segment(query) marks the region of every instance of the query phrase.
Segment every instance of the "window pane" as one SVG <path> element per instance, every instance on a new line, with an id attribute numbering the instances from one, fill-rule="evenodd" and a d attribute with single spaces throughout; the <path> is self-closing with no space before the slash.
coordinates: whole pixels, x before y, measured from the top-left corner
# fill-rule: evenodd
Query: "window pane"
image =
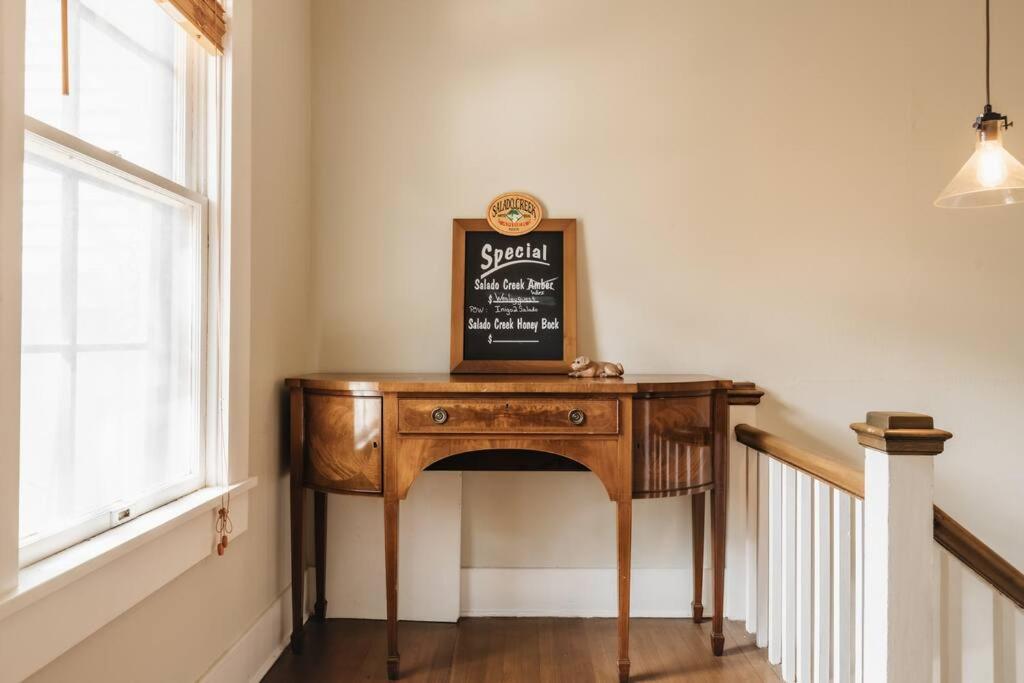
<path id="1" fill-rule="evenodd" d="M 63 530 L 111 509 L 123 507 L 199 474 L 201 458 L 201 423 L 202 243 L 197 211 L 191 204 L 170 202 L 96 172 L 84 173 L 54 161 L 54 155 L 39 156 L 30 149 L 26 152 L 24 239 L 22 425 L 20 532 L 24 544 Z"/>
<path id="2" fill-rule="evenodd" d="M 27 3 L 26 66 L 26 113 L 172 179 L 181 181 L 183 143 L 179 132 L 184 114 L 184 33 L 155 2 L 135 0 L 69 0 L 70 96 L 61 95 L 60 0 L 33 0 Z"/>
<path id="3" fill-rule="evenodd" d="M 32 297 L 24 302 L 22 317 L 22 333 L 24 342 L 32 344 L 54 344 L 68 341 L 71 331 L 64 326 L 70 315 L 63 309 L 66 299 L 61 290 L 68 284 L 62 271 L 62 251 L 66 246 L 64 241 L 62 189 L 63 179 L 61 173 L 33 164 L 27 164 L 24 169 L 24 196 L 23 211 L 25 226 L 32 226 L 23 233 L 23 265 L 22 272 L 23 290 L 32 292 Z"/>
<path id="4" fill-rule="evenodd" d="M 165 331 L 167 321 L 150 315 L 152 309 L 159 306 L 158 298 L 165 293 L 155 289 L 170 284 L 152 276 L 161 269 L 161 257 L 171 249 L 169 223 L 175 219 L 167 207 L 140 201 L 126 201 L 124 195 L 89 184 L 81 184 L 79 194 L 77 336 L 79 343 L 143 343 Z M 138 230 L 139 224 L 152 226 L 147 230 Z M 149 330 L 148 325 L 155 325 L 157 329 Z"/>
<path id="5" fill-rule="evenodd" d="M 61 508 L 70 501 L 66 487 L 71 480 L 60 472 L 66 463 L 67 437 L 68 403 L 60 398 L 69 395 L 71 386 L 70 367 L 63 353 L 41 353 L 23 354 L 21 375 L 20 537 L 57 526 L 64 513 Z"/>

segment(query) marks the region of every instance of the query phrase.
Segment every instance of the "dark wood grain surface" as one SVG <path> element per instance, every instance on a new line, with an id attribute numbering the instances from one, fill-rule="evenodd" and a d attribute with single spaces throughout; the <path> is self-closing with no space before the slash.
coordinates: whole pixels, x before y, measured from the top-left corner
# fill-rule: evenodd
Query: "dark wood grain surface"
<path id="1" fill-rule="evenodd" d="M 732 389 L 733 383 L 729 380 L 701 374 L 626 375 L 621 378 L 571 378 L 565 375 L 480 375 L 356 373 L 318 373 L 286 379 L 286 386 L 333 391 L 359 392 L 452 393 L 476 394 L 481 393 L 523 394 L 539 393 L 580 394 L 632 394 L 654 392 L 706 392 L 716 388 Z"/>
<path id="2" fill-rule="evenodd" d="M 616 626 L 615 619 L 491 618 L 470 618 L 455 624 L 403 622 L 402 680 L 412 683 L 510 683 L 611 681 L 618 677 L 615 660 Z M 782 680 L 767 661 L 765 650 L 758 650 L 739 622 L 725 622 L 726 653 L 714 658 L 707 646 L 711 626 L 706 622 L 697 626 L 688 619 L 632 619 L 632 680 L 653 682 L 754 683 Z M 298 658 L 286 650 L 264 678 L 264 683 L 385 681 L 385 621 L 331 620 L 323 624 L 311 623 L 306 628 L 307 645 L 305 654 Z"/>
<path id="3" fill-rule="evenodd" d="M 711 396 L 639 399 L 634 400 L 633 437 L 633 496 L 637 498 L 654 498 L 678 495 L 692 489 L 698 491 L 712 484 L 711 432 Z"/>
<path id="4" fill-rule="evenodd" d="M 459 398 L 442 397 L 438 398 L 399 398 L 399 433 L 525 433 L 574 434 L 616 434 L 618 430 L 618 406 L 614 397 L 596 400 L 577 398 L 489 398 L 485 397 Z M 579 425 L 570 421 L 570 413 L 575 410 L 581 411 L 583 418 Z M 433 417 L 434 410 L 444 410 L 445 420 L 439 424 Z"/>
<path id="5" fill-rule="evenodd" d="M 305 439 L 306 444 L 304 473 L 306 485 L 332 491 L 362 493 L 381 493 L 383 484 L 381 441 L 382 406 L 380 398 L 343 396 L 304 391 Z"/>

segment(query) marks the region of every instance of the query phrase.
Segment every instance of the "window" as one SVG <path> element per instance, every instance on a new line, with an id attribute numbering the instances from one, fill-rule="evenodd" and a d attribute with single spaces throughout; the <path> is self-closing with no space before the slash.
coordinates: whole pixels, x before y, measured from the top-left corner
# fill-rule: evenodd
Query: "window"
<path id="1" fill-rule="evenodd" d="M 182 184 L 189 180 L 184 177 L 186 92 L 188 84 L 187 52 L 195 43 L 151 0 L 69 0 L 69 96 L 61 95 L 61 64 L 60 0 L 34 0 L 26 5 L 26 114 Z"/>
<path id="2" fill-rule="evenodd" d="M 24 184 L 20 517 L 20 564 L 28 564 L 206 485 L 207 376 L 210 371 L 207 349 L 209 230 L 206 169 L 212 165 L 205 143 L 207 122 L 216 119 L 206 107 L 218 60 L 209 56 L 152 0 L 68 0 L 69 96 L 62 95 L 61 0 L 34 0 L 27 4 L 26 67 L 26 127 Z"/>

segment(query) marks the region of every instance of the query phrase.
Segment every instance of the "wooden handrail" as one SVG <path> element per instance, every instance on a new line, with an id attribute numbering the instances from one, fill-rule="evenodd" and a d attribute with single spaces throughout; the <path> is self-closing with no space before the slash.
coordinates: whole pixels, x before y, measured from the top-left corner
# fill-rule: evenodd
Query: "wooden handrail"
<path id="1" fill-rule="evenodd" d="M 937 506 L 934 506 L 934 539 L 945 549 L 989 583 L 992 587 L 1012 601 L 1020 608 L 1024 609 L 1024 574 L 1003 558 Z"/>
<path id="2" fill-rule="evenodd" d="M 934 540 L 1017 606 L 1024 609 L 1024 574 L 939 508 L 934 506 Z M 864 498 L 864 475 L 862 471 L 829 457 L 804 450 L 777 436 L 746 424 L 739 424 L 735 430 L 736 440 L 753 449 L 783 462 L 813 477 L 860 499 Z"/>
<path id="3" fill-rule="evenodd" d="M 779 437 L 747 424 L 738 424 L 735 429 L 736 439 L 741 443 L 760 452 L 773 457 L 819 480 L 863 500 L 864 494 L 864 475 L 862 471 L 831 458 L 819 455 L 798 447 Z"/>

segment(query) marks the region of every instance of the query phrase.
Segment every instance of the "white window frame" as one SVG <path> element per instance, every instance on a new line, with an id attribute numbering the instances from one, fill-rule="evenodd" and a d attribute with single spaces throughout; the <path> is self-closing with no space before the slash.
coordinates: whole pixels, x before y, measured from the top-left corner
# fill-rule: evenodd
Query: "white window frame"
<path id="1" fill-rule="evenodd" d="M 220 131 L 219 97 L 222 65 L 220 57 L 207 57 L 198 43 L 176 27 L 177 53 L 184 70 L 176 101 L 184 106 L 175 114 L 177 135 L 184 151 L 184 168 L 174 169 L 185 185 L 144 168 L 65 131 L 25 115 L 25 144 L 34 154 L 49 157 L 59 164 L 106 182 L 113 181 L 131 191 L 188 208 L 199 228 L 201 249 L 200 352 L 199 423 L 200 445 L 196 470 L 190 477 L 147 492 L 137 499 L 117 501 L 106 508 L 91 511 L 70 526 L 53 533 L 30 540 L 19 539 L 19 567 L 25 567 L 148 512 L 210 484 L 224 483 L 223 450 L 218 448 L 216 416 L 210 416 L 210 407 L 219 404 L 210 389 L 217 386 L 216 360 L 218 339 L 209 333 L 216 325 L 210 314 L 219 309 L 211 292 L 211 242 L 220 242 L 211 233 L 209 189 L 218 187 L 220 135 L 207 136 L 207 131 Z"/>
<path id="2" fill-rule="evenodd" d="M 209 287 L 207 275 L 209 271 L 209 201 L 204 195 L 141 167 L 68 133 L 26 115 L 25 120 L 26 151 L 53 161 L 61 166 L 95 178 L 101 183 L 123 186 L 127 191 L 188 208 L 193 222 L 198 225 L 201 249 L 200 262 L 200 337 L 202 344 L 198 374 L 201 379 L 198 410 L 200 417 L 200 450 L 195 472 L 189 477 L 150 491 L 133 500 L 119 500 L 105 508 L 91 511 L 75 523 L 56 532 L 29 540 L 19 539 L 19 566 L 27 566 L 195 491 L 207 484 L 207 455 L 209 451 L 206 426 L 209 422 L 207 407 L 208 366 L 211 347 L 208 333 Z M 73 350 L 78 344 L 60 344 Z"/>

